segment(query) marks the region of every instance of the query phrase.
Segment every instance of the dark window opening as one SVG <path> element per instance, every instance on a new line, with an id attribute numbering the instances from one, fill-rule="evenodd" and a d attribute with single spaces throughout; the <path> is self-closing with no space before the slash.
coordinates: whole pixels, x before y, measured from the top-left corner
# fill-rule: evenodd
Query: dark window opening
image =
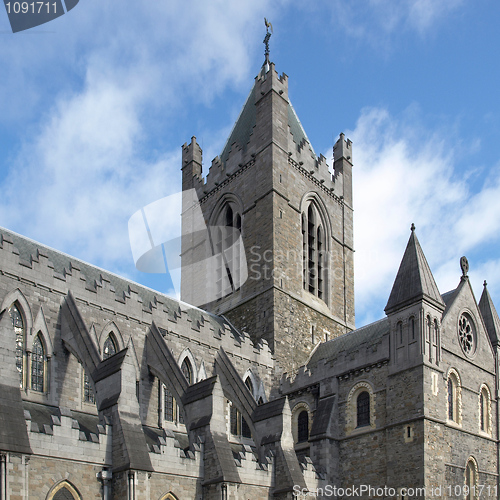
<path id="1" fill-rule="evenodd" d="M 297 439 L 298 443 L 304 442 L 308 441 L 309 435 L 309 418 L 307 410 L 302 410 L 299 415 L 297 422 L 298 427 L 297 428 Z"/>
<path id="2" fill-rule="evenodd" d="M 357 402 L 357 427 L 361 427 L 370 425 L 370 396 L 367 391 L 363 391 L 358 395 Z"/>

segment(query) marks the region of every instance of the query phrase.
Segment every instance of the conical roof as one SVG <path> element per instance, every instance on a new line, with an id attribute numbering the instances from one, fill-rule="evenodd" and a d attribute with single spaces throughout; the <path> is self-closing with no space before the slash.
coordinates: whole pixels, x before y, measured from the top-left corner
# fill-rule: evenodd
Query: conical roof
<path id="1" fill-rule="evenodd" d="M 266 74 L 265 67 L 263 66 L 246 100 L 220 155 L 221 163 L 226 163 L 233 146 L 236 145 L 245 153 L 256 125 L 257 119 L 256 101 L 258 96 L 256 96 L 257 88 L 257 83 L 260 79 L 267 78 Z M 313 156 L 317 157 L 304 129 L 294 109 L 290 100 L 288 98 L 288 110 L 287 114 L 289 130 L 297 147 L 302 146 L 307 143 Z M 268 71 L 274 71 L 274 66 L 271 62 L 271 69 Z"/>
<path id="2" fill-rule="evenodd" d="M 500 319 L 487 288 L 486 280 L 485 282 L 482 295 L 479 304 L 479 308 L 492 344 L 497 345 L 500 340 Z"/>
<path id="3" fill-rule="evenodd" d="M 401 263 L 387 304 L 385 309 L 386 315 L 396 310 L 407 306 L 417 301 L 425 299 L 444 311 L 445 306 L 438 289 L 429 266 L 415 233 L 415 228 L 412 223 L 411 235 L 409 240 Z"/>

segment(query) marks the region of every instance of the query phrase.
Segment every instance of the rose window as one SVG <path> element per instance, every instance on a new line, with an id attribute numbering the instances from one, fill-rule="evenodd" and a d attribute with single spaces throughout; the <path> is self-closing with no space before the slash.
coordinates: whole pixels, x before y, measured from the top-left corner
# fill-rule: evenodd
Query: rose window
<path id="1" fill-rule="evenodd" d="M 471 319 L 465 314 L 461 314 L 458 324 L 458 331 L 459 339 L 462 349 L 467 356 L 471 356 L 475 353 L 476 347 L 476 335 L 474 326 Z"/>

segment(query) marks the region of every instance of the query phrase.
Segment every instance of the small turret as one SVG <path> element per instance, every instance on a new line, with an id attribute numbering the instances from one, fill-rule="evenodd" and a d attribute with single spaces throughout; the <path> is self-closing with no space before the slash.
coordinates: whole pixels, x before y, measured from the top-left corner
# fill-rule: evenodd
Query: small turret
<path id="1" fill-rule="evenodd" d="M 484 288 L 479 303 L 479 308 L 485 324 L 485 326 L 493 346 L 496 347 L 500 344 L 500 319 L 487 288 L 487 284 L 484 280 Z"/>
<path id="2" fill-rule="evenodd" d="M 415 233 L 415 227 L 412 223 L 410 237 L 394 283 L 385 310 L 390 322 L 392 339 L 391 346 L 391 366 L 396 370 L 420 362 L 423 356 L 428 362 L 439 364 L 441 357 L 440 332 L 440 322 L 445 306 L 427 261 Z"/>
<path id="3" fill-rule="evenodd" d="M 183 191 L 194 187 L 198 187 L 199 183 L 203 183 L 202 172 L 202 150 L 196 141 L 196 137 L 193 136 L 189 145 L 185 143 L 182 148 L 182 185 Z"/>
<path id="4" fill-rule="evenodd" d="M 352 155 L 352 143 L 349 139 L 345 140 L 345 136 L 342 132 L 333 149 L 334 157 L 335 183 L 341 183 L 341 192 L 336 191 L 339 196 L 343 196 L 345 203 L 350 207 L 352 207 L 352 168 L 353 164 Z"/>

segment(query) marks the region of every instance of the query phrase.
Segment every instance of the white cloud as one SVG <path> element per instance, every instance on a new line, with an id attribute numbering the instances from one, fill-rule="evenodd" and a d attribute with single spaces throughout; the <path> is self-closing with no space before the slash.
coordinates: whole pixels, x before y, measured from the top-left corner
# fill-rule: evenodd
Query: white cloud
<path id="1" fill-rule="evenodd" d="M 229 85 L 238 85 L 247 79 L 252 48 L 256 50 L 254 32 L 263 29 L 263 14 L 280 7 L 265 0 L 236 4 L 228 0 L 213 2 L 193 1 L 189 9 L 179 0 L 144 5 L 124 0 L 118 4 L 85 2 L 49 26 L 55 32 L 10 38 L 0 57 L 0 64 L 11 69 L 0 83 L 0 96 L 10 107 L 10 113 L 2 113 L 3 124 L 31 122 L 24 135 L 22 149 L 4 163 L 0 209 L 1 224 L 72 254 L 112 270 L 124 269 L 131 258 L 127 229 L 128 218 L 139 208 L 180 189 L 180 144 L 164 149 L 162 154 L 151 151 L 148 134 L 166 134 L 174 127 L 179 110 L 188 109 L 191 102 L 207 102 Z M 51 67 L 50 79 L 45 73 Z"/>
<path id="2" fill-rule="evenodd" d="M 423 130 L 409 118 L 397 120 L 382 109 L 368 109 L 363 111 L 354 131 L 348 134 L 354 141 L 354 151 L 355 261 L 356 305 L 359 325 L 381 317 L 407 242 L 411 223 L 416 223 L 418 237 L 442 293 L 457 286 L 460 274 L 458 259 L 467 251 L 483 270 L 496 273 L 499 254 L 493 250 L 493 256 L 486 256 L 484 244 L 498 242 L 500 238 L 500 171 L 492 169 L 488 181 L 480 192 L 472 192 L 456 164 L 461 148 L 451 133 L 447 141 L 443 139 L 443 131 L 437 131 L 433 134 Z"/>
<path id="3" fill-rule="evenodd" d="M 359 2 L 343 2 L 339 0 L 334 0 L 333 2 L 329 2 L 333 10 L 333 20 L 335 24 L 343 28 L 350 36 L 360 39 L 367 39 L 372 42 L 377 41 L 386 41 L 387 37 L 398 31 L 400 32 L 409 30 L 416 31 L 422 35 L 429 31 L 433 26 L 463 4 L 465 0 L 404 0 L 396 2 L 392 0 L 363 0 Z"/>

